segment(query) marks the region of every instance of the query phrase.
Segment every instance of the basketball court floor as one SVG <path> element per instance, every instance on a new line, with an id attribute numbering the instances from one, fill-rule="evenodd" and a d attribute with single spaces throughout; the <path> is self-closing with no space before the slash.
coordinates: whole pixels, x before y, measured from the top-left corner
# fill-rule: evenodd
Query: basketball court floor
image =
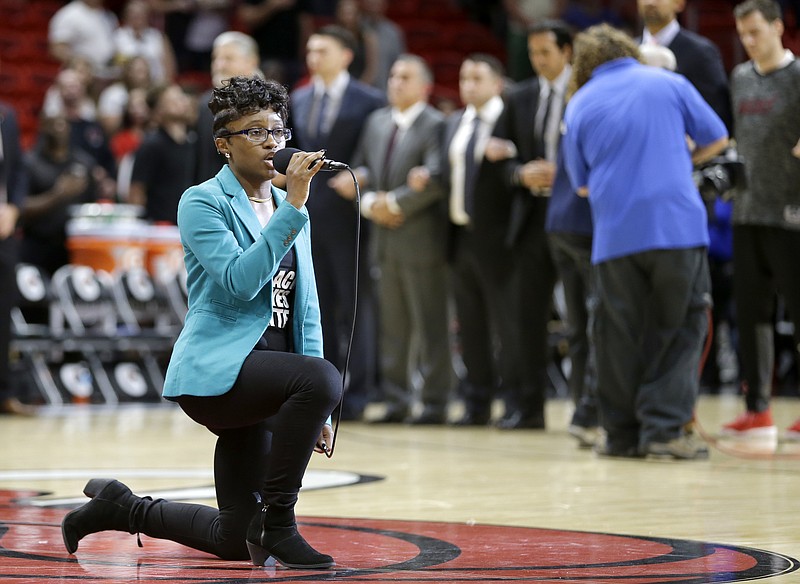
<path id="1" fill-rule="evenodd" d="M 501 431 L 491 428 L 416 427 L 343 423 L 333 459 L 314 455 L 297 508 L 303 534 L 317 548 L 336 557 L 336 568 L 319 572 L 253 566 L 246 562 L 227 562 L 174 544 L 143 537 L 140 549 L 135 536 L 115 531 L 85 537 L 74 557 L 64 551 L 59 524 L 66 511 L 85 501 L 82 486 L 91 477 L 115 477 L 127 483 L 137 494 L 214 504 L 211 467 L 215 437 L 171 406 L 68 406 L 43 410 L 38 418 L 0 417 L 0 583 L 67 583 L 170 582 L 191 584 L 281 582 L 395 582 L 412 583 L 543 582 L 609 584 L 764 582 L 779 584 L 800 583 L 800 445 L 782 442 L 753 444 L 715 442 L 709 461 L 607 459 L 577 447 L 566 431 L 572 406 L 558 399 L 547 404 L 548 431 Z M 697 418 L 710 435 L 740 411 L 742 401 L 734 396 L 702 397 Z M 776 422 L 784 429 L 800 416 L 800 399 L 778 398 L 773 404 Z"/>

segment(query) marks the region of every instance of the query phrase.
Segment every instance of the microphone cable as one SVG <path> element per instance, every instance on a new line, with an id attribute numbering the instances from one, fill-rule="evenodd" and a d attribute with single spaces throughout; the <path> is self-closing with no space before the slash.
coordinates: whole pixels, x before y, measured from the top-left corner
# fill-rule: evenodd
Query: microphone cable
<path id="1" fill-rule="evenodd" d="M 354 288 L 353 307 L 353 314 L 350 332 L 348 340 L 344 366 L 342 372 L 342 393 L 338 404 L 335 409 L 337 413 L 330 446 L 329 448 L 324 450 L 325 454 L 329 460 L 333 456 L 341 420 L 345 392 L 356 325 L 358 300 L 358 289 L 360 276 L 359 272 L 360 256 L 361 222 L 361 211 L 360 188 L 357 177 L 351 168 L 348 165 L 346 169 L 350 174 L 354 183 L 356 191 L 355 199 L 356 207 L 356 237 L 354 271 L 354 277 L 353 284 Z"/>

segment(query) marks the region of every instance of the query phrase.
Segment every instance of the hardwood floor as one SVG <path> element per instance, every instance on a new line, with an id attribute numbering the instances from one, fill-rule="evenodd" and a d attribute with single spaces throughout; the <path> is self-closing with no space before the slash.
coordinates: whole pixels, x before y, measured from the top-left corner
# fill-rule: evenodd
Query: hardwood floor
<path id="1" fill-rule="evenodd" d="M 760 549 L 792 557 L 800 556 L 800 444 L 764 444 L 749 448 L 723 441 L 707 461 L 640 460 L 608 459 L 578 448 L 566 430 L 572 406 L 557 399 L 547 404 L 548 431 L 502 431 L 491 428 L 414 427 L 343 422 L 333 459 L 314 455 L 297 509 L 301 517 L 438 522 L 447 526 L 481 525 L 535 528 L 697 541 Z M 26 498 L 25 506 L 62 508 L 85 501 L 80 489 L 91 476 L 113 476 L 126 482 L 136 492 L 213 503 L 211 468 L 215 437 L 172 406 L 150 407 L 134 406 L 110 408 L 80 406 L 46 409 L 35 419 L 0 417 L 0 489 L 4 492 L 42 492 L 44 496 Z M 742 409 L 740 398 L 704 396 L 698 406 L 698 419 L 705 431 L 712 434 Z M 777 398 L 772 406 L 778 427 L 785 428 L 800 416 L 800 399 Z M 54 530 L 64 511 L 57 511 L 50 532 L 50 553 L 67 557 Z M 9 504 L 0 506 L 0 520 L 5 523 L 19 521 Z M 770 583 L 783 584 L 800 581 L 798 573 L 770 577 Z M 0 556 L 1 576 L 11 559 Z M 0 541 L 5 550 L 12 549 L 4 536 Z M 57 573 L 48 581 L 61 581 Z"/>

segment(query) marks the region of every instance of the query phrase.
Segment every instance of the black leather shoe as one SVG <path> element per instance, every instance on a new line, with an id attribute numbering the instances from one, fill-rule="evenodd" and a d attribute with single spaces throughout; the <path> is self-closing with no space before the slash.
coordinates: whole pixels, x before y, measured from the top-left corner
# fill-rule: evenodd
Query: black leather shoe
<path id="1" fill-rule="evenodd" d="M 377 418 L 370 420 L 370 423 L 377 424 L 399 424 L 404 422 L 408 416 L 408 412 L 403 409 L 389 407 L 383 415 Z"/>
<path id="2" fill-rule="evenodd" d="M 525 415 L 520 412 L 514 412 L 509 415 L 502 418 L 496 423 L 496 427 L 500 429 L 544 429 L 545 425 L 544 414 L 539 414 Z"/>
<path id="3" fill-rule="evenodd" d="M 425 408 L 420 415 L 407 418 L 406 423 L 413 425 L 443 425 L 446 421 L 445 413 L 441 409 L 435 408 Z"/>
<path id="4" fill-rule="evenodd" d="M 348 409 L 344 409 L 341 413 L 341 420 L 344 421 L 355 421 L 353 422 L 363 421 L 363 410 Z M 334 420 L 337 415 L 333 415 Z"/>
<path id="5" fill-rule="evenodd" d="M 37 407 L 23 403 L 16 398 L 13 397 L 0 400 L 0 414 L 7 414 L 25 417 L 33 417 L 37 415 Z"/>
<path id="6" fill-rule="evenodd" d="M 467 410 L 461 418 L 453 422 L 453 425 L 458 426 L 486 426 L 490 419 L 489 411 Z"/>
<path id="7" fill-rule="evenodd" d="M 630 458 L 635 459 L 644 458 L 645 455 L 639 451 L 638 445 L 626 444 L 611 444 L 606 441 L 604 441 L 595 445 L 594 450 L 597 455 L 602 457 L 619 458 Z"/>

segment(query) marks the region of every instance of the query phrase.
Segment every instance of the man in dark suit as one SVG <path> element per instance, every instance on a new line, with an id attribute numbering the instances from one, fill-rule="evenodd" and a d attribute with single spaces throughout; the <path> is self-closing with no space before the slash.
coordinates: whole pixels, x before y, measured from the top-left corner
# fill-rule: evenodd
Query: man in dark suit
<path id="1" fill-rule="evenodd" d="M 557 275 L 544 227 L 551 187 L 554 177 L 560 118 L 565 104 L 566 82 L 570 74 L 553 70 L 551 80 L 541 73 L 514 86 L 506 97 L 507 106 L 500 124 L 512 145 L 490 150 L 487 155 L 493 159 L 505 158 L 503 165 L 503 180 L 514 192 L 507 241 L 515 261 L 514 270 L 515 304 L 517 315 L 515 320 L 522 359 L 521 381 L 517 393 L 511 396 L 505 417 L 499 421 L 498 426 L 507 429 L 544 427 L 544 409 L 550 357 L 548 338 L 548 324 L 551 318 L 553 291 Z"/>
<path id="2" fill-rule="evenodd" d="M 518 152 L 506 161 L 506 181 L 517 188 L 510 237 L 518 253 L 519 299 L 521 303 L 521 332 L 532 343 L 523 350 L 531 367 L 527 372 L 526 386 L 531 392 L 524 404 L 537 419 L 544 399 L 544 379 L 547 368 L 547 331 L 555 273 L 560 278 L 563 288 L 571 367 L 568 385 L 576 407 L 569 430 L 583 446 L 591 446 L 596 438 L 598 421 L 593 389 L 595 384 L 592 347 L 588 333 L 589 307 L 593 294 L 590 259 L 592 240 L 592 221 L 588 202 L 573 191 L 567 179 L 560 151 L 560 125 L 566 101 L 567 87 L 571 76 L 572 34 L 565 23 L 555 20 L 542 20 L 528 30 L 529 58 L 538 75 L 519 84 L 508 93 L 504 120 L 513 143 L 506 150 Z M 507 420 L 507 427 L 517 427 L 524 421 L 521 416 L 516 420 Z M 543 254 L 549 250 L 552 262 Z M 530 418 L 531 425 L 535 425 L 536 419 Z"/>
<path id="3" fill-rule="evenodd" d="M 427 64 L 417 55 L 401 55 L 391 67 L 388 84 L 389 107 L 374 111 L 366 122 L 355 157 L 362 178 L 360 182 L 369 189 L 362 197 L 362 213 L 372 221 L 371 242 L 379 270 L 378 293 L 380 343 L 380 376 L 388 407 L 380 422 L 393 423 L 404 421 L 414 424 L 441 424 L 445 422 L 447 401 L 454 376 L 449 343 L 445 254 L 446 215 L 444 201 L 445 193 L 441 183 L 441 136 L 444 116 L 427 103 L 434 78 Z M 420 415 L 412 415 L 413 395 L 412 370 L 420 373 L 422 410 Z M 346 172 L 335 177 L 341 189 L 352 188 L 352 180 Z"/>
<path id="4" fill-rule="evenodd" d="M 461 356 L 467 373 L 460 386 L 465 408 L 464 416 L 456 422 L 460 425 L 484 425 L 490 420 L 492 402 L 500 388 L 513 394 L 517 393 L 519 355 L 515 331 L 511 282 L 513 263 L 512 254 L 505 247 L 511 196 L 503 181 L 501 164 L 488 161 L 485 155 L 504 107 L 502 96 L 504 68 L 497 59 L 488 55 L 475 54 L 466 58 L 461 65 L 459 86 L 461 99 L 466 107 L 452 114 L 446 124 L 443 151 L 443 177 L 447 180 L 449 216 L 451 224 L 450 261 L 452 268 L 452 291 L 455 302 Z"/>
<path id="5" fill-rule="evenodd" d="M 353 320 L 354 294 L 357 294 L 357 319 L 353 341 L 348 382 L 342 413 L 343 419 L 360 419 L 375 380 L 376 349 L 374 323 L 374 308 L 371 296 L 366 230 L 362 230 L 360 242 L 357 238 L 358 211 L 353 201 L 341 196 L 320 176 L 312 184 L 307 207 L 314 223 L 312 249 L 321 306 L 325 357 L 340 369 L 344 369 L 346 345 Z M 325 148 L 329 159 L 347 163 L 352 160 L 365 120 L 371 112 L 385 105 L 386 99 L 382 92 L 350 77 L 346 70 L 353 58 L 356 42 L 351 33 L 339 26 L 328 25 L 315 32 L 308 40 L 306 60 L 313 82 L 292 92 L 292 123 L 295 145 L 302 150 L 313 151 Z M 356 270 L 355 249 L 360 243 L 359 290 L 353 288 Z"/>
<path id="6" fill-rule="evenodd" d="M 718 47 L 708 39 L 681 27 L 677 20 L 677 15 L 685 8 L 685 0 L 637 0 L 639 12 L 644 22 L 641 44 L 657 44 L 669 48 L 675 56 L 677 67 L 676 71 L 687 78 L 722 120 L 730 132 L 732 125 L 732 114 L 728 79 Z"/>
<path id="7" fill-rule="evenodd" d="M 17 221 L 27 193 L 27 178 L 22 159 L 19 130 L 15 113 L 10 106 L 0 103 L 0 129 L 2 149 L 0 153 L 0 281 L 4 282 L 4 290 L 0 295 L 0 413 L 23 415 L 32 415 L 34 411 L 31 406 L 21 403 L 10 391 L 9 351 L 11 332 L 11 310 L 16 302 L 16 285 L 10 284 L 16 281 L 15 270 L 18 257 L 18 242 L 15 236 Z"/>
<path id="8" fill-rule="evenodd" d="M 259 66 L 259 47 L 253 38 L 239 31 L 226 31 L 215 38 L 212 50 L 211 75 L 213 87 L 220 87 L 223 81 L 238 75 L 250 76 L 255 75 L 262 76 Z M 220 155 L 216 148 L 212 131 L 213 117 L 208 106 L 212 94 L 213 88 L 202 94 L 198 101 L 198 118 L 196 124 L 197 139 L 196 182 L 200 183 L 215 176 L 225 163 L 225 159 Z"/>

